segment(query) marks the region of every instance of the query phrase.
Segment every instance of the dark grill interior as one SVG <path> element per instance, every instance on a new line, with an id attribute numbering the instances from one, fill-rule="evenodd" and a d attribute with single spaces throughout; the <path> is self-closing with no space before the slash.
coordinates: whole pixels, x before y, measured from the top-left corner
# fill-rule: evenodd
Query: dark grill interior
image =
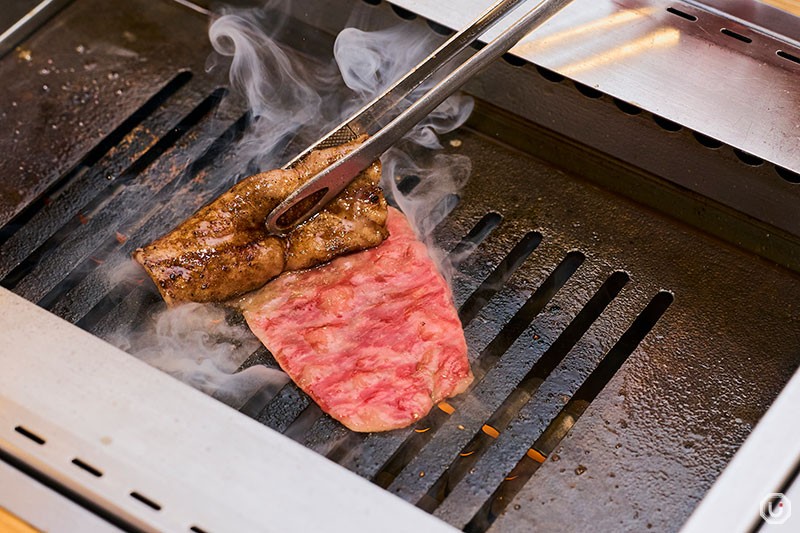
<path id="1" fill-rule="evenodd" d="M 472 157 L 471 181 L 460 194 L 446 197 L 435 213 L 433 237 L 458 273 L 453 280 L 454 296 L 467 337 L 475 380 L 468 393 L 442 403 L 410 429 L 377 434 L 354 434 L 328 417 L 295 385 L 260 391 L 240 410 L 465 531 L 526 531 L 533 526 L 559 530 L 678 529 L 800 362 L 796 275 L 592 184 L 593 176 L 563 171 L 572 155 L 520 149 L 515 139 L 547 135 L 535 125 L 510 119 L 488 102 L 481 102 L 468 126 L 443 138 L 447 150 Z M 247 111 L 215 74 L 205 74 L 206 20 L 176 3 L 133 1 L 111 7 L 100 1 L 84 0 L 73 4 L 0 61 L 0 77 L 15 80 L 0 89 L 3 117 L 12 127 L 0 140 L 7 158 L 0 162 L 4 181 L 0 259 L 2 285 L 101 338 L 136 328 L 163 305 L 149 279 L 114 281 L 136 247 L 152 241 L 254 169 L 236 154 L 236 142 L 251 123 Z M 600 168 L 628 179 L 632 169 L 570 141 L 588 175 Z M 322 57 L 330 52 L 330 36 L 292 20 L 293 34 Z M 618 115 L 631 112 L 579 85 L 573 95 L 584 106 L 605 105 Z M 92 52 L 97 43 L 117 43 L 135 51 L 136 58 Z M 381 4 L 371 8 L 394 24 L 412 16 Z M 251 355 L 243 366 L 276 364 L 263 347 Z M 414 195 L 417 176 L 397 176 L 401 193 Z M 507 74 L 536 71 L 507 63 L 496 66 Z M 553 73 L 540 68 L 540 84 L 562 83 Z M 169 504 L 131 495 L 156 510 Z M 348 10 L 357 3 L 343 0 L 326 8 Z M 46 102 L 31 115 L 31 98 Z M 676 125 L 663 118 L 664 131 Z M 180 28 L 168 24 L 180 16 Z"/>

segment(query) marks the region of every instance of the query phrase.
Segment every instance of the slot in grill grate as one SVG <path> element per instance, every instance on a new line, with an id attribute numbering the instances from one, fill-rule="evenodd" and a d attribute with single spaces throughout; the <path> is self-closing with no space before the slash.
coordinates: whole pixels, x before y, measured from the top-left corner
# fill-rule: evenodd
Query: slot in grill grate
<path id="1" fill-rule="evenodd" d="M 673 301 L 673 294 L 666 292 L 661 292 L 654 297 L 589 376 L 565 406 L 502 482 L 463 529 L 468 533 L 481 533 L 487 530 L 520 490 L 532 477 L 544 461 L 556 448 L 594 399 L 608 383 L 627 358 L 654 326 Z M 583 467 L 579 466 L 577 472 L 579 476 Z"/>

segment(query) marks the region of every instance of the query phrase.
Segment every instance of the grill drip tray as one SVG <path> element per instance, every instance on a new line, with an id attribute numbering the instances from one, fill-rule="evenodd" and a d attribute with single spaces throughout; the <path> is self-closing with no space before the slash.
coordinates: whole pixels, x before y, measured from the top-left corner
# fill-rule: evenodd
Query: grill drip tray
<path id="1" fill-rule="evenodd" d="M 497 140 L 510 132 L 499 115 L 491 122 L 477 120 L 442 139 L 447 151 L 472 158 L 471 180 L 458 197 L 449 197 L 433 238 L 455 260 L 454 295 L 465 329 L 476 379 L 470 392 L 437 407 L 414 427 L 382 434 L 356 435 L 326 416 L 293 384 L 256 395 L 241 411 L 459 528 L 468 531 L 678 530 L 800 363 L 799 286 L 797 276 L 592 184 Z M 130 97 L 98 90 L 92 97 L 108 104 L 101 113 L 83 113 L 90 101 L 75 106 L 72 94 L 30 99 L 28 117 L 15 138 L 0 138 L 0 146 L 16 152 L 26 168 L 49 169 L 9 207 L 0 242 L 0 274 L 3 286 L 102 338 L 124 326 L 133 328 L 163 304 L 147 284 L 111 283 L 109 273 L 127 262 L 131 250 L 162 234 L 226 188 L 235 159 L 230 148 L 247 125 L 246 110 L 203 71 L 205 20 L 176 4 L 131 1 L 109 13 L 95 0 L 74 3 L 24 44 L 35 64 L 13 53 L 0 59 L 0 75 L 19 79 L 3 96 L 3 117 L 22 122 L 15 103 L 41 84 L 38 61 L 58 56 L 76 87 L 107 77 Z M 103 30 L 115 33 L 138 58 L 123 64 L 100 57 L 89 71 L 76 48 L 104 38 Z M 64 150 L 55 161 L 47 160 L 37 136 L 55 115 Z M 175 41 L 169 61 L 151 36 Z M 245 364 L 276 364 L 261 348 Z M 396 176 L 413 193 L 414 177 Z M 167 32 L 168 21 L 177 17 L 185 22 Z M 491 105 L 480 103 L 481 116 L 493 113 Z"/>

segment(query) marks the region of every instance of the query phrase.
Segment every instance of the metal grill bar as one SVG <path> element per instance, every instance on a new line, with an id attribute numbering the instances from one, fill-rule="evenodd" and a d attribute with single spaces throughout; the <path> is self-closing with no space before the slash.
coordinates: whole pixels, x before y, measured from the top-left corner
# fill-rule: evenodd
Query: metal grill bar
<path id="1" fill-rule="evenodd" d="M 143 171 L 168 150 L 172 149 L 185 133 L 201 121 L 218 104 L 224 93 L 216 90 L 179 122 L 173 129 L 133 163 L 121 176 L 118 183 L 112 183 L 107 190 L 109 196 L 96 198 L 86 208 L 86 214 L 70 227 L 66 227 L 47 241 L 4 279 L 4 285 L 29 300 L 38 301 L 54 288 L 61 279 L 61 273 L 70 272 L 82 262 L 90 260 L 90 255 L 124 223 L 131 217 L 137 216 L 145 207 L 149 199 L 162 187 L 174 185 L 175 171 L 170 173 L 167 165 L 172 162 L 168 157 L 159 161 L 157 170 L 151 169 L 147 174 Z M 200 147 L 198 143 L 189 141 L 179 148 L 191 147 L 194 152 Z M 53 249 L 64 248 L 65 253 L 53 254 Z"/>
<path id="2" fill-rule="evenodd" d="M 550 347 L 537 361 L 531 369 L 498 409 L 486 420 L 486 425 L 499 432 L 503 431 L 541 385 L 586 332 L 613 299 L 617 296 L 629 279 L 627 274 L 620 272 L 612 274 Z M 476 433 L 446 470 L 430 488 L 425 496 L 417 502 L 417 506 L 429 512 L 433 512 L 449 494 L 454 486 L 473 468 L 483 454 L 494 441 L 495 437 L 483 430 Z"/>
<path id="3" fill-rule="evenodd" d="M 104 263 L 96 267 L 49 308 L 53 313 L 72 322 L 78 322 L 97 305 L 114 286 L 114 272 L 130 261 L 130 253 L 142 243 L 151 241 L 178 224 L 181 220 L 222 192 L 227 185 L 220 185 L 209 187 L 200 179 L 205 173 L 222 171 L 222 157 L 232 144 L 239 138 L 249 122 L 249 115 L 244 114 L 237 120 L 215 140 L 205 152 L 186 171 L 186 175 L 180 182 L 188 182 L 178 192 L 165 191 L 157 196 L 150 211 L 142 218 L 146 223 L 120 227 L 120 233 L 128 236 L 118 252 L 112 257 L 107 258 Z M 48 306 L 52 297 L 47 297 Z M 145 278 L 140 278 L 143 284 Z"/>
<path id="4" fill-rule="evenodd" d="M 79 211 L 97 194 L 108 186 L 107 178 L 122 172 L 121 164 L 126 164 L 126 158 L 113 157 L 118 151 L 146 149 L 171 127 L 162 117 L 153 116 L 177 92 L 188 83 L 192 76 L 190 72 L 185 71 L 178 74 L 105 138 L 94 148 L 86 154 L 77 167 L 69 172 L 49 188 L 40 199 L 36 201 L 0 229 L 0 244 L 4 252 L 0 258 L 0 279 L 6 276 L 57 230 L 76 217 Z M 169 110 L 180 112 L 181 108 L 176 106 Z M 110 158 L 106 156 L 113 151 Z"/>
<path id="5" fill-rule="evenodd" d="M 574 273 L 583 261 L 583 255 L 578 252 L 572 252 L 557 266 L 545 281 L 483 351 L 472 365 L 475 378 L 467 393 L 478 385 L 483 378 L 556 293 Z M 434 410 L 430 415 L 416 424 L 416 431 L 400 449 L 387 462 L 373 480 L 377 485 L 385 488 L 389 486 L 400 473 L 420 451 L 423 447 L 431 441 L 440 427 L 447 421 L 449 414 L 441 410 Z M 458 398 L 452 401 L 458 403 Z"/>
<path id="6" fill-rule="evenodd" d="M 545 458 L 554 451 L 556 447 L 581 416 L 592 401 L 607 384 L 638 345 L 655 325 L 673 301 L 673 295 L 667 292 L 662 292 L 655 296 L 603 359 L 537 441 L 531 446 L 535 453 L 526 454 L 469 522 L 462 529 L 467 533 L 482 533 L 486 531 L 538 469 Z"/>

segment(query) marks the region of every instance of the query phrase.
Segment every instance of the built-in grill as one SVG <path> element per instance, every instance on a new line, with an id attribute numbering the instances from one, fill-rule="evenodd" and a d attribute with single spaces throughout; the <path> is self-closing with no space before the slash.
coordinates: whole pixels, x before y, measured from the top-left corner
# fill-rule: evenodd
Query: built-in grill
<path id="1" fill-rule="evenodd" d="M 239 411 L 463 531 L 678 530 L 800 364 L 800 232 L 796 215 L 799 195 L 796 137 L 785 136 L 787 160 L 762 157 L 751 148 L 685 125 L 677 116 L 647 112 L 647 102 L 620 98 L 529 61 L 521 54 L 507 56 L 466 86 L 477 106 L 467 126 L 442 137 L 445 152 L 470 156 L 472 175 L 463 191 L 447 197 L 436 211 L 442 215 L 431 235 L 454 268 L 453 293 L 467 339 L 475 381 L 467 393 L 442 403 L 412 427 L 385 433 L 357 434 L 327 416 L 294 384 L 258 391 Z M 0 150 L 0 282 L 5 288 L 102 339 L 138 328 L 165 305 L 148 278 L 115 277 L 134 249 L 163 234 L 253 170 L 246 158 L 237 157 L 237 141 L 252 123 L 245 105 L 227 90 L 225 68 L 206 69 L 208 16 L 184 2 L 74 0 L 0 58 Z M 291 3 L 292 13 L 275 37 L 307 55 L 309 61 L 328 62 L 334 37 L 355 8 L 368 13 L 374 25 L 409 24 L 443 36 L 450 30 L 420 2 L 309 1 Z M 708 45 L 728 50 L 732 61 L 750 54 L 740 36 L 762 50 L 773 46 L 771 64 L 795 80 L 800 79 L 800 50 L 766 30 L 760 33 L 697 3 L 641 1 L 616 5 L 642 10 L 661 25 L 690 36 L 717 25 Z M 158 487 L 130 487 L 145 517 L 134 525 L 72 486 L 70 497 L 124 528 L 148 528 L 148 516 L 168 511 L 172 502 L 150 496 Z M 28 441 L 30 458 L 50 442 L 46 429 L 23 417 L 0 430 L 0 445 L 12 434 Z M 4 450 L 1 457 L 50 486 L 60 487 L 27 461 Z M 112 478 L 99 456 L 73 461 L 76 477 L 95 471 Z M 259 348 L 242 365 L 278 366 L 266 350 Z M 399 188 L 413 196 L 416 176 L 398 175 Z M 188 521 L 184 530 L 217 531 Z M 87 477 L 84 492 L 98 491 Z"/>

